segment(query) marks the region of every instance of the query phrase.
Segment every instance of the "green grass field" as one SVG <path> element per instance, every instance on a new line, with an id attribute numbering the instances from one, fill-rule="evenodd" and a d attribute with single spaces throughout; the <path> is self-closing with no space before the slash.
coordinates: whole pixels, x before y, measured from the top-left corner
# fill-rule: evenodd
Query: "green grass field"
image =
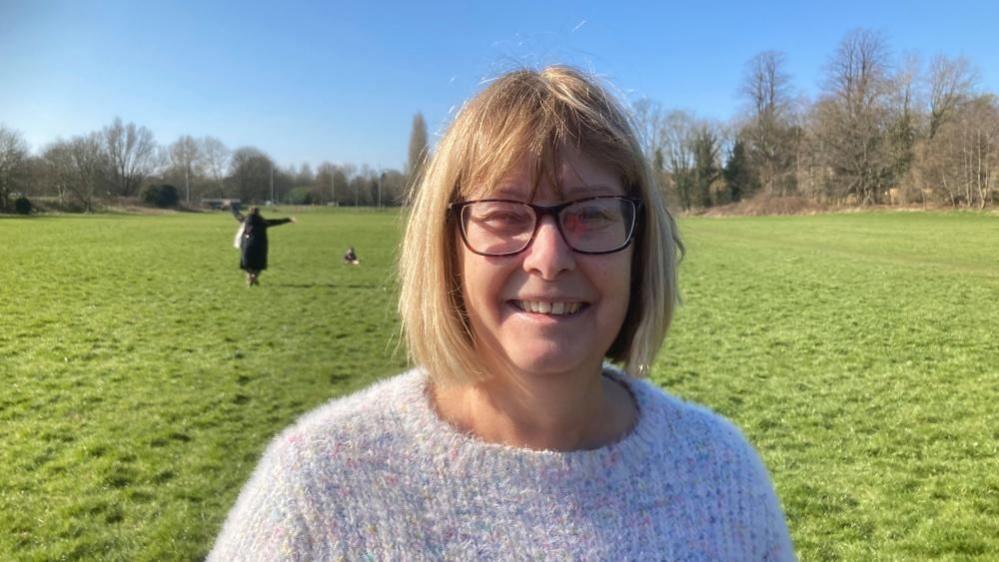
<path id="1" fill-rule="evenodd" d="M 0 481 L 0 559 L 197 560 L 206 554 L 228 509 L 269 438 L 305 410 L 404 368 L 395 308 L 394 258 L 402 221 L 395 212 L 327 210 L 298 213 L 299 223 L 272 230 L 271 266 L 259 288 L 245 289 L 231 242 L 236 223 L 223 214 L 0 218 Z M 686 219 L 680 223 L 689 250 L 680 272 L 685 302 L 652 378 L 675 394 L 709 405 L 737 422 L 760 450 L 774 477 L 801 560 L 999 560 L 999 216 L 978 214 L 862 213 L 807 217 Z M 343 267 L 339 258 L 349 244 L 357 247 L 363 266 Z"/>

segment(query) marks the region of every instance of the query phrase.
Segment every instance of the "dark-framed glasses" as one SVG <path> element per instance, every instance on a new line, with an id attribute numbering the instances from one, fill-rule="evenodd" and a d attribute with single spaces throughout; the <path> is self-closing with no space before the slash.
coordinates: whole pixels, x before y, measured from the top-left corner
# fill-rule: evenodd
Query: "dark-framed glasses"
<path id="1" fill-rule="evenodd" d="M 507 199 L 485 199 L 452 203 L 448 209 L 456 216 L 461 236 L 467 248 L 477 254 L 488 256 L 510 256 L 524 251 L 533 241 L 542 218 L 547 215 L 553 216 L 562 238 L 573 251 L 583 254 L 607 254 L 623 250 L 631 243 L 636 231 L 641 203 L 639 199 L 620 196 L 596 196 L 565 202 L 559 205 L 545 206 Z"/>

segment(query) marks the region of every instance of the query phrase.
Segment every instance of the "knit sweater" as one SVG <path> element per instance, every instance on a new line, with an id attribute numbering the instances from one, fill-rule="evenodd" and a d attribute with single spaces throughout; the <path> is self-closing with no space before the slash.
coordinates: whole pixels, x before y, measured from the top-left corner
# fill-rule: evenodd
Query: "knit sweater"
<path id="1" fill-rule="evenodd" d="M 616 372 L 610 375 L 629 389 L 638 407 L 638 420 L 632 431 L 618 442 L 593 450 L 562 452 L 530 450 L 489 443 L 455 429 L 438 417 L 427 393 L 428 378 L 416 369 L 309 412 L 274 440 L 231 511 L 208 561 L 253 560 L 707 560 L 783 561 L 795 559 L 782 512 L 767 473 L 758 456 L 736 428 L 716 414 L 668 395 L 649 383 Z"/>

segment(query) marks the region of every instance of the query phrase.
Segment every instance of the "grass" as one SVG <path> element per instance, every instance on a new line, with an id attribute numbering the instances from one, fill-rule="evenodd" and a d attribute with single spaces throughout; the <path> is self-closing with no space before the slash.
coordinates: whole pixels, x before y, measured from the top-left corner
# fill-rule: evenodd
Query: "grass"
<path id="1" fill-rule="evenodd" d="M 981 214 L 840 214 L 809 217 L 687 220 L 683 224 L 691 255 L 682 268 L 686 301 L 653 379 L 684 397 L 709 404 L 737 422 L 761 451 L 776 481 L 802 560 L 999 560 L 999 338 L 999 218 Z"/>
<path id="2" fill-rule="evenodd" d="M 236 223 L 220 214 L 0 219 L 0 244 L 6 267 L 0 270 L 0 550 L 0 559 L 194 560 L 202 558 L 269 437 L 313 406 L 404 368 L 403 354 L 398 349 L 393 266 L 400 225 L 398 213 L 338 210 L 299 213 L 299 223 L 272 230 L 271 266 L 258 290 L 244 288 L 231 242 Z M 756 445 L 773 473 L 802 560 L 999 560 L 999 349 L 999 217 L 966 213 L 863 213 L 777 218 L 684 219 L 681 224 L 689 250 L 680 272 L 685 301 L 652 378 L 675 394 L 709 405 L 737 422 Z M 349 244 L 357 247 L 363 266 L 343 267 L 339 258 Z"/>

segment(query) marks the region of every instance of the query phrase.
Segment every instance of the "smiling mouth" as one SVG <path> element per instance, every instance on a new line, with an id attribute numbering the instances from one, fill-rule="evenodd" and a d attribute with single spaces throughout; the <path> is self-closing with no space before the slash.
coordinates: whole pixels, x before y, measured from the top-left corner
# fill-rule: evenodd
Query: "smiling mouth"
<path id="1" fill-rule="evenodd" d="M 566 316 L 574 314 L 587 306 L 586 303 L 576 302 L 539 301 L 512 300 L 511 303 L 515 308 L 525 312 L 555 316 Z"/>

